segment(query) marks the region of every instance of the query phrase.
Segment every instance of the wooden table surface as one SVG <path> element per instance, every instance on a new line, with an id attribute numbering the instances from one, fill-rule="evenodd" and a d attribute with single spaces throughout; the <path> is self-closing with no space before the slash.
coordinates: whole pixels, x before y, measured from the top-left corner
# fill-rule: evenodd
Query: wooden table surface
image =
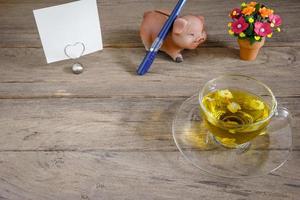
<path id="1" fill-rule="evenodd" d="M 136 76 L 135 71 L 145 53 L 138 34 L 139 26 L 144 11 L 161 8 L 173 8 L 176 0 L 128 0 L 116 1 L 104 0 L 98 1 L 105 50 L 83 57 L 80 61 L 85 65 L 85 72 L 80 75 L 74 75 L 70 72 L 71 60 L 50 64 L 46 63 L 34 20 L 32 10 L 68 2 L 64 0 L 0 0 L 0 135 L 0 199 L 36 200 L 51 199 L 106 199 L 110 200 L 119 199 L 137 200 L 142 199 L 230 199 L 234 200 L 249 199 L 299 199 L 300 193 L 300 68 L 300 4 L 298 0 L 267 1 L 267 5 L 274 8 L 283 18 L 282 32 L 267 41 L 256 61 L 246 62 L 239 59 L 236 41 L 227 34 L 228 11 L 240 3 L 239 1 L 207 0 L 189 0 L 184 8 L 184 13 L 202 14 L 206 17 L 208 37 L 206 44 L 193 51 L 187 51 L 183 53 L 185 61 L 179 64 L 174 63 L 165 54 L 160 54 L 155 61 L 150 73 L 142 77 Z M 293 135 L 294 149 L 291 160 L 275 173 L 258 178 L 234 180 L 208 176 L 186 162 L 177 149 L 171 136 L 171 124 L 175 112 L 184 100 L 198 91 L 207 80 L 225 73 L 239 73 L 252 76 L 264 82 L 272 88 L 280 103 L 290 109 L 294 117 Z"/>

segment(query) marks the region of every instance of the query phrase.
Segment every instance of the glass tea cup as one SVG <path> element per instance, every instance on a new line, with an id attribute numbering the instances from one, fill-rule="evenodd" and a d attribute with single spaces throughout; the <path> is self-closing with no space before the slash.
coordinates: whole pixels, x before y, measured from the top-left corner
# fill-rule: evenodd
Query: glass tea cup
<path id="1" fill-rule="evenodd" d="M 277 102 L 273 93 L 270 88 L 263 83 L 253 78 L 242 75 L 224 75 L 208 81 L 200 92 L 199 97 L 200 111 L 205 123 L 205 125 L 211 136 L 216 143 L 228 148 L 233 148 L 246 147 L 250 145 L 250 141 L 259 135 L 265 134 L 266 128 L 270 122 L 271 118 L 275 115 L 277 108 Z M 251 102 L 262 104 L 265 109 L 258 111 L 248 108 Z M 254 114 L 263 114 L 264 117 L 255 119 Z M 224 96 L 217 97 L 220 93 Z M 207 103 L 208 99 L 211 104 Z M 238 99 L 238 103 L 234 102 Z"/>
<path id="2" fill-rule="evenodd" d="M 172 133 L 174 141 L 178 149 L 188 162 L 199 168 L 203 172 L 216 176 L 234 178 L 257 177 L 275 171 L 285 164 L 291 158 L 292 146 L 292 128 L 293 120 L 292 116 L 287 109 L 278 105 L 273 93 L 266 85 L 255 79 L 250 77 L 239 75 L 224 75 L 216 78 L 206 83 L 201 91 L 185 100 L 177 111 L 172 124 Z"/>

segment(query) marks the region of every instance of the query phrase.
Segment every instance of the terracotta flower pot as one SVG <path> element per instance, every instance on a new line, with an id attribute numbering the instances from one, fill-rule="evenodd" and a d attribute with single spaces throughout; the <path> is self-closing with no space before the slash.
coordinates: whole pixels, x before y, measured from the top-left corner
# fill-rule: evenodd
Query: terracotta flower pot
<path id="1" fill-rule="evenodd" d="M 240 58 L 243 60 L 252 61 L 250 60 L 255 60 L 260 49 L 264 44 L 265 40 L 265 38 L 263 38 L 260 42 L 256 42 L 251 45 L 249 40 L 247 39 L 238 39 L 238 41 L 240 48 Z"/>

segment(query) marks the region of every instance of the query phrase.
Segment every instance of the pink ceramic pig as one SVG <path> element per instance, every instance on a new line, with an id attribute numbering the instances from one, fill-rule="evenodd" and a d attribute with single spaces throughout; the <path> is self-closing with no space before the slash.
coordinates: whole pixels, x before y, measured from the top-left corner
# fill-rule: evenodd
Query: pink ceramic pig
<path id="1" fill-rule="evenodd" d="M 173 58 L 173 60 L 177 62 L 182 62 L 183 58 L 181 52 L 184 49 L 194 49 L 198 47 L 202 43 L 206 40 L 207 36 L 206 32 L 204 28 L 204 17 L 202 16 L 186 15 L 188 16 L 178 17 L 174 22 L 172 30 L 169 33 L 162 46 L 160 50 L 163 51 Z M 151 45 L 157 36 L 163 25 L 168 18 L 170 12 L 166 11 L 149 11 L 144 13 L 144 17 L 141 26 L 140 31 L 140 35 L 143 43 L 147 51 L 151 46 Z"/>

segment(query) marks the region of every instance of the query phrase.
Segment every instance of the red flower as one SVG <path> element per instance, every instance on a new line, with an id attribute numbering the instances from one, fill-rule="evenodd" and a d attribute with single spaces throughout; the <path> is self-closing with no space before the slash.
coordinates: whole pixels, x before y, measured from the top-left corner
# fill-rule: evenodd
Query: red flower
<path id="1" fill-rule="evenodd" d="M 269 19 L 271 22 L 272 23 L 276 26 L 280 26 L 282 22 L 281 17 L 279 15 L 275 15 L 273 14 L 269 16 Z"/>
<path id="2" fill-rule="evenodd" d="M 238 8 L 234 8 L 230 13 L 230 17 L 234 19 L 238 19 L 241 15 L 241 10 Z"/>
<path id="3" fill-rule="evenodd" d="M 272 31 L 271 27 L 269 23 L 255 22 L 255 26 L 254 30 L 257 35 L 260 36 L 264 37 L 272 33 Z"/>
<path id="4" fill-rule="evenodd" d="M 242 17 L 239 18 L 239 19 L 233 22 L 231 27 L 233 32 L 237 34 L 241 33 L 242 32 L 248 28 L 249 24 L 247 23 L 246 22 L 244 18 Z"/>

